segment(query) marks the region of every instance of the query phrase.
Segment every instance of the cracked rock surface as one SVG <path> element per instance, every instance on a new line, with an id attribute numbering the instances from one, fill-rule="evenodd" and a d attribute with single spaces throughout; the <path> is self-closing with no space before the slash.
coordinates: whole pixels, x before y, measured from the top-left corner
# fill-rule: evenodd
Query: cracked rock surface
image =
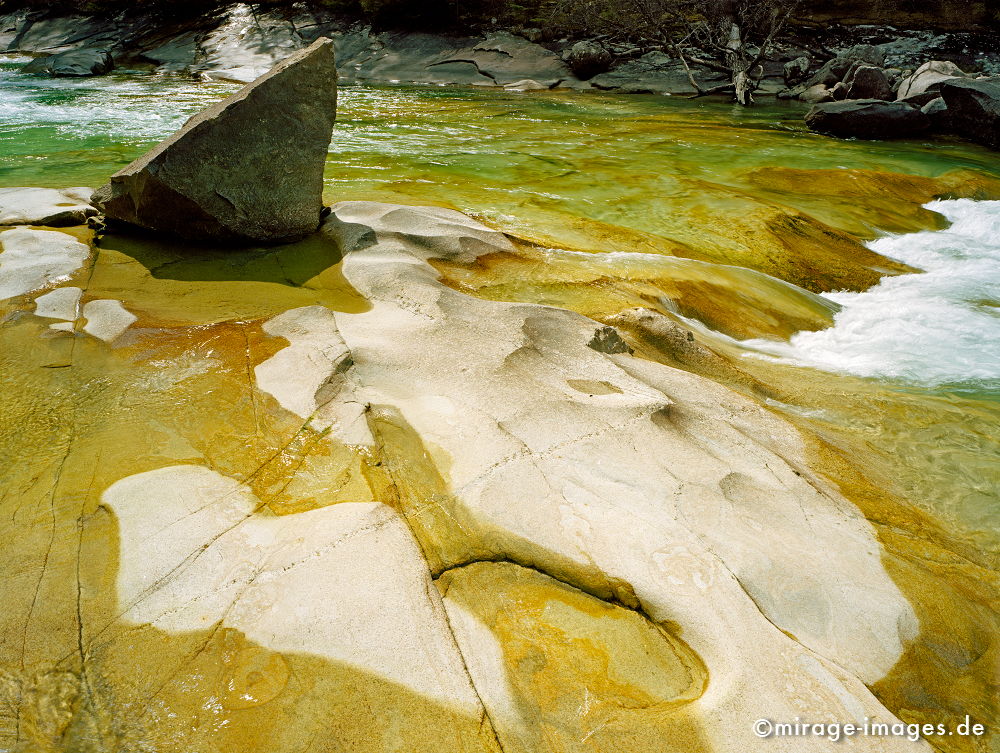
<path id="1" fill-rule="evenodd" d="M 465 265 L 516 250 L 512 239 L 455 211 L 365 202 L 341 202 L 309 245 L 183 260 L 164 246 L 133 247 L 127 237 L 109 236 L 92 249 L 87 235 L 16 229 L 0 235 L 5 252 L 61 234 L 61 264 L 29 277 L 0 263 L 0 372 L 7 389 L 0 440 L 8 464 L 0 499 L 6 543 L 0 550 L 7 605 L 0 619 L 0 748 L 53 751 L 526 751 L 827 751 L 829 740 L 799 737 L 757 741 L 753 719 L 896 719 L 873 692 L 922 634 L 914 604 L 885 568 L 883 545 L 866 515 L 812 467 L 801 431 L 758 403 L 676 364 L 716 362 L 682 336 L 674 367 L 644 357 L 625 341 L 630 331 L 665 329 L 636 311 L 608 325 L 551 305 L 482 300 L 446 287 L 434 265 Z M 89 337 L 85 326 L 52 331 L 52 319 L 74 322 L 105 309 L 105 328 L 132 316 L 112 337 Z M 931 750 L 902 738 L 855 738 L 852 751 Z"/>

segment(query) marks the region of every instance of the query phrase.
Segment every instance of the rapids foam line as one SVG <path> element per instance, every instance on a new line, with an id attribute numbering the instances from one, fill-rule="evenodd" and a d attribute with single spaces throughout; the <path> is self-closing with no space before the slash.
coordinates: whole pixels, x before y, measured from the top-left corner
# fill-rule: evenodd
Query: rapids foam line
<path id="1" fill-rule="evenodd" d="M 924 271 L 920 273 L 888 277 L 865 292 L 835 292 L 824 296 L 842 306 L 831 327 L 818 331 L 805 331 L 795 334 L 787 344 L 758 339 L 746 341 L 742 345 L 772 356 L 831 371 L 846 372 L 862 376 L 893 378 L 928 386 L 947 384 L 984 385 L 1000 381 L 1000 201 L 957 200 L 932 201 L 924 206 L 945 216 L 952 223 L 947 229 L 884 237 L 869 243 L 870 249 Z"/>

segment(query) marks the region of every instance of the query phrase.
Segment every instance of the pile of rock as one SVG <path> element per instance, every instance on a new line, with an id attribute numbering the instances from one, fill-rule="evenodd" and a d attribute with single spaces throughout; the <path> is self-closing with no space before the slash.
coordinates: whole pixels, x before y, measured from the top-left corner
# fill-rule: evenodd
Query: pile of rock
<path id="1" fill-rule="evenodd" d="M 785 65 L 787 89 L 777 95 L 782 98 L 795 98 L 814 105 L 804 119 L 811 130 L 834 136 L 873 139 L 907 137 L 928 131 L 957 134 L 994 148 L 1000 146 L 1000 77 L 975 77 L 948 61 L 930 60 L 911 72 L 884 66 L 884 57 L 879 48 L 869 45 L 858 45 L 825 63 L 808 78 L 808 60 L 804 58 L 791 61 Z"/>

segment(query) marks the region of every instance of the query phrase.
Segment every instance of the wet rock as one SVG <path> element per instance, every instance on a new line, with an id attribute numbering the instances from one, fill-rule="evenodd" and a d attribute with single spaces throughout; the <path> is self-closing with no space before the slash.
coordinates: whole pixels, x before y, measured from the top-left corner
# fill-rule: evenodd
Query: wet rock
<path id="1" fill-rule="evenodd" d="M 594 41 L 585 40 L 575 43 L 565 54 L 564 58 L 567 64 L 576 76 L 582 80 L 589 79 L 598 74 L 606 72 L 609 68 L 613 59 L 611 54 L 605 47 Z"/>
<path id="2" fill-rule="evenodd" d="M 962 78 L 967 75 L 954 63 L 947 61 L 929 61 L 920 66 L 911 74 L 902 80 L 897 91 L 897 99 L 901 100 L 908 99 L 923 93 L 939 91 L 942 82 L 956 78 Z"/>
<path id="3" fill-rule="evenodd" d="M 805 56 L 800 56 L 783 64 L 783 78 L 787 86 L 791 87 L 805 79 L 811 66 L 811 61 L 809 57 Z"/>
<path id="4" fill-rule="evenodd" d="M 169 73 L 193 70 L 199 52 L 198 41 L 202 35 L 198 32 L 192 30 L 166 40 L 152 47 L 144 47 L 138 55 L 140 60 L 154 64 L 158 73 Z"/>
<path id="5" fill-rule="evenodd" d="M 1000 149 L 1000 78 L 990 79 L 960 79 L 941 82 L 941 94 L 948 111 L 950 126 L 955 132 L 972 140 L 994 149 Z"/>
<path id="6" fill-rule="evenodd" d="M 799 99 L 804 102 L 814 104 L 831 101 L 834 99 L 832 91 L 823 84 L 816 84 L 807 88 L 799 94 Z"/>
<path id="7" fill-rule="evenodd" d="M 889 100 L 894 99 L 894 94 L 885 73 L 881 68 L 864 65 L 855 69 L 847 82 L 847 99 L 874 99 Z"/>
<path id="8" fill-rule="evenodd" d="M 694 91 L 684 68 L 680 61 L 658 51 L 650 52 L 635 60 L 631 60 L 616 66 L 607 72 L 593 77 L 590 82 L 595 88 L 620 91 L 624 93 L 689 93 Z M 724 82 L 727 78 L 722 74 L 693 66 L 694 76 L 701 86 L 708 87 Z"/>
<path id="9" fill-rule="evenodd" d="M 227 80 L 242 83 L 251 82 L 264 74 L 277 63 L 305 45 L 293 24 L 284 18 L 275 14 L 256 14 L 248 5 L 238 4 L 228 9 L 221 24 L 207 34 L 197 47 L 198 63 L 191 70 L 206 80 Z M 180 48 L 158 50 L 160 55 L 168 59 L 184 55 L 185 51 L 182 43 Z"/>
<path id="10" fill-rule="evenodd" d="M 82 77 L 104 75 L 114 69 L 114 62 L 110 53 L 105 50 L 93 49 L 78 49 L 38 58 L 24 66 L 23 72 L 38 75 L 48 75 L 56 77 Z"/>
<path id="11" fill-rule="evenodd" d="M 816 104 L 805 117 L 806 125 L 813 131 L 843 138 L 880 139 L 903 138 L 922 132 L 930 126 L 927 116 L 918 109 L 902 102 L 887 102 L 880 100 L 854 100 Z"/>
<path id="12" fill-rule="evenodd" d="M 93 16 L 77 15 L 40 17 L 33 15 L 25 17 L 18 27 L 16 35 L 9 43 L 7 50 L 12 52 L 49 53 L 65 52 L 81 46 L 98 47 L 111 47 L 121 39 L 121 30 L 115 22 Z"/>
<path id="13" fill-rule="evenodd" d="M 848 94 L 848 85 L 843 82 L 839 82 L 830 89 L 830 93 L 833 99 L 839 101 L 846 99 Z"/>
<path id="14" fill-rule="evenodd" d="M 57 231 L 28 228 L 15 228 L 0 231 L 0 301 L 44 288 L 71 274 L 81 267 L 90 255 L 90 249 L 69 234 Z"/>
<path id="15" fill-rule="evenodd" d="M 95 204 L 110 218 L 186 238 L 199 240 L 279 242 L 302 237 L 318 228 L 322 206 L 322 176 L 335 116 L 337 79 L 332 42 L 323 38 L 279 64 L 272 71 L 234 95 L 196 115 L 182 129 L 117 174 L 94 195 Z"/>
<path id="16" fill-rule="evenodd" d="M 97 215 L 97 210 L 89 204 L 94 190 L 83 187 L 78 187 L 59 190 L 55 189 L 31 187 L 15 187 L 13 188 L 0 188 L 0 225 L 41 225 L 54 227 L 78 225 L 84 224 L 90 216 Z"/>

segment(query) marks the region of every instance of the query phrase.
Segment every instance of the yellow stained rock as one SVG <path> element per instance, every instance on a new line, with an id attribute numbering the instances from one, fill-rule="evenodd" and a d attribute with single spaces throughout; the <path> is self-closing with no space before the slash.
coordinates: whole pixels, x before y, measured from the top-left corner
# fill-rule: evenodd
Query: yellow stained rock
<path id="1" fill-rule="evenodd" d="M 509 563 L 481 562 L 446 571 L 437 581 L 459 643 L 465 654 L 479 657 L 490 652 L 474 623 L 485 626 L 499 650 L 500 672 L 486 673 L 479 659 L 467 660 L 476 688 L 485 703 L 506 751 L 614 751 L 623 753 L 658 751 L 694 753 L 710 749 L 700 734 L 697 721 L 685 708 L 702 695 L 709 681 L 706 668 L 697 655 L 678 636 L 635 611 L 596 598 L 534 570 Z"/>

